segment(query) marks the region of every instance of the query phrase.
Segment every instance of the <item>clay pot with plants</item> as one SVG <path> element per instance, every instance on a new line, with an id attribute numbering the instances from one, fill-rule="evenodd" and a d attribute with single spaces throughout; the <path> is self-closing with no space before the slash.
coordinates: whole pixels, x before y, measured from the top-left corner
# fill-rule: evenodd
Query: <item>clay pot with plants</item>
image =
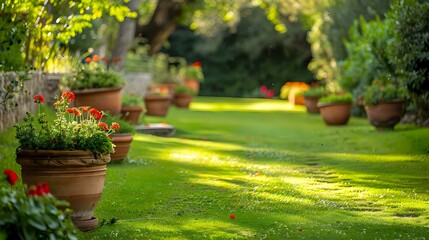
<path id="1" fill-rule="evenodd" d="M 369 121 L 378 131 L 385 130 L 393 130 L 395 125 L 399 123 L 405 112 L 405 100 L 404 102 L 405 93 L 404 88 L 399 87 L 390 82 L 386 79 L 387 80 L 374 80 L 371 85 L 366 88 L 364 94 L 363 99 L 365 106 L 365 110 Z"/>
<path id="2" fill-rule="evenodd" d="M 110 153 L 111 163 L 119 163 L 125 160 L 129 152 L 133 140 L 133 136 L 136 130 L 130 123 L 116 116 L 108 116 L 103 120 L 107 125 L 111 125 L 115 122 L 119 124 L 120 128 L 110 135 L 113 144 L 115 145 L 113 153 Z"/>
<path id="3" fill-rule="evenodd" d="M 340 92 L 342 93 L 333 93 L 324 97 L 320 98 L 317 105 L 319 107 L 321 115 L 324 121 L 328 125 L 344 125 L 348 123 L 351 113 L 352 99 L 352 95 L 349 93 Z"/>
<path id="4" fill-rule="evenodd" d="M 326 96 L 326 91 L 324 87 L 319 87 L 315 88 L 311 88 L 307 90 L 303 91 L 302 96 L 303 94 L 304 99 L 304 103 L 306 107 L 308 113 L 312 113 L 316 114 L 320 113 L 320 111 L 317 105 L 318 102 L 320 98 Z"/>
<path id="5" fill-rule="evenodd" d="M 143 98 L 137 95 L 126 94 L 122 96 L 122 97 L 121 118 L 128 122 L 134 125 L 138 124 L 141 115 L 144 110 L 143 106 L 144 104 Z"/>
<path id="6" fill-rule="evenodd" d="M 176 91 L 174 95 L 174 99 L 173 101 L 176 106 L 180 108 L 189 108 L 189 106 L 193 99 L 196 93 L 195 92 L 193 89 L 186 86 L 185 86 L 180 85 L 176 87 Z"/>
<path id="7" fill-rule="evenodd" d="M 169 92 L 163 93 L 165 92 L 149 91 L 148 91 L 146 95 L 144 96 L 144 100 L 146 111 L 146 115 L 153 116 L 158 116 L 163 117 L 167 115 L 170 105 L 172 101 L 172 96 Z"/>
<path id="8" fill-rule="evenodd" d="M 200 87 L 200 83 L 204 81 L 204 75 L 202 69 L 202 63 L 200 62 L 195 62 L 193 63 L 187 67 L 185 75 L 184 84 L 187 87 L 193 90 L 196 96 L 197 95 L 198 95 Z"/>

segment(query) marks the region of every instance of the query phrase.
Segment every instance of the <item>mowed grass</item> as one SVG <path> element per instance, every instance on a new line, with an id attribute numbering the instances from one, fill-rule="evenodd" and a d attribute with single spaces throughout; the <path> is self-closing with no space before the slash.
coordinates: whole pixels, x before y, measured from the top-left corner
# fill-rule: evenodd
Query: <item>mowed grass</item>
<path id="1" fill-rule="evenodd" d="M 148 123 L 166 122 L 173 125 L 177 131 L 176 136 L 167 138 L 136 134 L 128 160 L 120 164 L 109 164 L 103 195 L 94 215 L 101 221 L 105 219 L 105 224 L 93 232 L 79 234 L 80 239 L 419 239 L 429 239 L 429 129 L 400 124 L 393 132 L 376 132 L 366 119 L 352 118 L 347 126 L 329 127 L 324 124 L 319 115 L 308 115 L 303 107 L 293 107 L 282 100 L 218 98 L 199 97 L 193 102 L 190 110 L 171 108 L 167 118 L 145 117 Z M 13 163 L 0 163 L 0 165 L 20 169 Z M 13 147 L 3 144 L 0 149 Z"/>

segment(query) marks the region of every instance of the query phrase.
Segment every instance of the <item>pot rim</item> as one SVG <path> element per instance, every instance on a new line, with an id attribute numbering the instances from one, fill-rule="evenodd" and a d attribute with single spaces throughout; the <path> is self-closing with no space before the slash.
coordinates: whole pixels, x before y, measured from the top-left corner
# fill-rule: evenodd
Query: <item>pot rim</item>
<path id="1" fill-rule="evenodd" d="M 70 90 L 75 94 L 89 94 L 101 92 L 112 92 L 119 91 L 124 87 L 120 86 L 117 86 L 119 87 L 102 88 L 98 88 L 84 89 L 80 89 Z"/>
<path id="2" fill-rule="evenodd" d="M 343 102 L 339 103 L 319 103 L 318 102 L 317 107 L 321 108 L 330 106 L 343 105 L 352 105 L 352 103 L 350 102 Z"/>

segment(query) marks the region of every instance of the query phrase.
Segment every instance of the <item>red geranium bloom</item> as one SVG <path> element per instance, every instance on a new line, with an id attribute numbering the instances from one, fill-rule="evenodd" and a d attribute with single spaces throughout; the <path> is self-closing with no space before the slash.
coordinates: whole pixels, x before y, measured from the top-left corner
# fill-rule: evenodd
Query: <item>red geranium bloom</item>
<path id="1" fill-rule="evenodd" d="M 78 108 L 74 108 L 74 114 L 79 117 L 79 116 L 83 115 L 82 114 L 79 110 Z"/>
<path id="2" fill-rule="evenodd" d="M 37 103 L 44 103 L 45 101 L 45 99 L 43 95 L 36 95 L 34 98 L 34 102 Z"/>
<path id="3" fill-rule="evenodd" d="M 2 172 L 7 176 L 7 179 L 10 185 L 14 185 L 18 179 L 19 177 L 17 173 L 16 174 L 13 170 L 7 169 Z"/>
<path id="4" fill-rule="evenodd" d="M 81 111 L 84 112 L 85 112 L 89 111 L 90 107 L 88 106 L 83 106 L 82 108 L 81 106 Z"/>
<path id="5" fill-rule="evenodd" d="M 94 55 L 92 59 L 95 63 L 96 62 L 99 60 L 99 56 L 98 55 Z"/>
<path id="6" fill-rule="evenodd" d="M 266 98 L 270 98 L 274 97 L 275 94 L 274 90 L 270 89 L 271 90 L 268 90 L 266 94 Z"/>
<path id="7" fill-rule="evenodd" d="M 236 219 L 236 218 L 235 214 L 231 214 L 230 217 L 230 219 Z"/>
<path id="8" fill-rule="evenodd" d="M 191 66 L 196 67 L 201 67 L 202 65 L 202 63 L 197 61 L 198 62 L 194 62 Z"/>
<path id="9" fill-rule="evenodd" d="M 107 124 L 103 122 L 100 122 L 98 125 L 100 129 L 107 131 L 109 130 L 107 129 L 109 129 Z"/>
<path id="10" fill-rule="evenodd" d="M 93 108 L 89 110 L 90 113 L 95 119 L 100 120 L 102 117 L 102 115 L 97 109 Z"/>
<path id="11" fill-rule="evenodd" d="M 85 60 L 85 62 L 90 63 L 91 62 L 91 58 L 89 57 L 88 56 Z"/>
<path id="12" fill-rule="evenodd" d="M 116 131 L 120 129 L 120 125 L 116 122 L 113 122 L 111 126 L 111 128 L 115 130 Z"/>
<path id="13" fill-rule="evenodd" d="M 73 92 L 66 91 L 68 92 L 63 92 L 61 96 L 63 99 L 67 99 L 68 103 L 69 103 L 75 99 L 75 96 Z"/>
<path id="14" fill-rule="evenodd" d="M 267 87 L 264 85 L 263 84 L 260 88 L 260 93 L 266 93 L 267 91 Z"/>
<path id="15" fill-rule="evenodd" d="M 66 111 L 67 112 L 71 114 L 74 113 L 74 108 L 67 108 Z"/>
<path id="16" fill-rule="evenodd" d="M 28 195 L 33 196 L 40 196 L 51 193 L 50 192 L 49 185 L 45 183 L 41 184 L 37 184 L 32 186 L 28 189 Z"/>

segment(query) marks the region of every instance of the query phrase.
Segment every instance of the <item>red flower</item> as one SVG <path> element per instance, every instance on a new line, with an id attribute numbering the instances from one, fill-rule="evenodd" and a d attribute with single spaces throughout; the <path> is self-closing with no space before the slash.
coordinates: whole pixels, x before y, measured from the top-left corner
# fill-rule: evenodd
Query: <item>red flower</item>
<path id="1" fill-rule="evenodd" d="M 232 220 L 236 219 L 236 218 L 235 214 L 231 214 L 230 217 L 230 219 L 234 219 Z"/>
<path id="2" fill-rule="evenodd" d="M 202 63 L 197 61 L 198 62 L 194 62 L 191 66 L 196 67 L 201 67 L 202 65 Z"/>
<path id="3" fill-rule="evenodd" d="M 78 108 L 74 108 L 74 114 L 79 117 L 79 116 L 83 115 L 82 114 L 79 110 Z"/>
<path id="4" fill-rule="evenodd" d="M 16 174 L 13 170 L 7 169 L 2 172 L 7 176 L 7 179 L 10 185 L 14 185 L 18 179 L 19 177 L 17 173 Z"/>
<path id="5" fill-rule="evenodd" d="M 271 98 L 274 97 L 275 93 L 274 90 L 270 89 L 271 90 L 268 90 L 265 97 L 267 98 Z"/>
<path id="6" fill-rule="evenodd" d="M 100 120 L 102 117 L 102 115 L 97 109 L 93 108 L 89 110 L 90 113 L 96 120 Z"/>
<path id="7" fill-rule="evenodd" d="M 43 95 L 36 95 L 34 98 L 34 102 L 37 103 L 44 103 L 45 101 L 45 99 Z"/>
<path id="8" fill-rule="evenodd" d="M 116 131 L 120 129 L 120 125 L 116 122 L 113 122 L 111 126 L 111 128 L 115 130 Z"/>
<path id="9" fill-rule="evenodd" d="M 67 112 L 71 114 L 74 113 L 74 108 L 67 108 L 66 111 Z"/>
<path id="10" fill-rule="evenodd" d="M 81 106 L 81 111 L 84 112 L 90 111 L 89 110 L 90 107 L 88 106 L 83 106 L 82 108 Z"/>
<path id="11" fill-rule="evenodd" d="M 38 184 L 31 186 L 28 190 L 28 195 L 33 196 L 40 196 L 51 193 L 50 192 L 50 189 L 48 184 L 44 183 L 42 184 Z"/>
<path id="12" fill-rule="evenodd" d="M 90 63 L 91 62 L 91 58 L 89 57 L 88 56 L 85 60 L 85 62 Z"/>
<path id="13" fill-rule="evenodd" d="M 98 125 L 100 129 L 107 131 L 109 130 L 107 129 L 109 129 L 107 124 L 103 122 L 100 122 Z"/>
<path id="14" fill-rule="evenodd" d="M 267 91 L 267 87 L 264 85 L 263 84 L 260 88 L 260 93 L 266 93 Z"/>
<path id="15" fill-rule="evenodd" d="M 67 99 L 68 103 L 69 103 L 75 99 L 75 97 L 74 93 L 67 91 L 68 92 L 63 92 L 61 96 L 63 100 L 64 99 Z"/>
<path id="16" fill-rule="evenodd" d="M 99 56 L 98 55 L 94 55 L 92 60 L 95 62 L 97 62 L 99 60 Z"/>

